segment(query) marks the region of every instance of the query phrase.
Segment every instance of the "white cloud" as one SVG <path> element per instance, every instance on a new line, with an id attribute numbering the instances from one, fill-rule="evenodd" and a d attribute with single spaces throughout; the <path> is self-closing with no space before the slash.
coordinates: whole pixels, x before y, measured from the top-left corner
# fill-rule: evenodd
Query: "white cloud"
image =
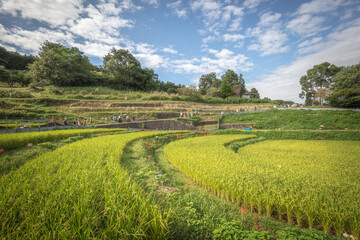
<path id="1" fill-rule="evenodd" d="M 263 14 L 262 14 L 259 21 L 258 25 L 263 26 L 270 26 L 276 24 L 274 25 L 278 25 L 278 22 L 281 17 L 281 14 L 279 13 L 272 14 L 271 12 L 267 12 Z"/>
<path id="2" fill-rule="evenodd" d="M 75 20 L 71 22 L 69 27 L 65 26 L 64 25 L 63 29 L 67 29 L 75 34 L 81 36 L 86 39 L 109 44 L 115 44 L 119 42 L 115 37 L 119 36 L 119 28 L 129 28 L 133 27 L 133 22 L 129 20 L 120 18 L 118 15 L 112 15 L 106 14 L 107 10 L 103 5 L 98 5 L 96 6 L 90 5 L 84 9 L 84 13 L 86 13 L 86 17 Z"/>
<path id="3" fill-rule="evenodd" d="M 167 53 L 176 54 L 178 53 L 178 51 L 173 49 L 173 47 L 171 46 L 167 48 L 163 48 L 162 51 Z"/>
<path id="4" fill-rule="evenodd" d="M 213 0 L 196 0 L 191 3 L 190 6 L 193 12 L 200 10 L 201 12 L 203 17 L 203 21 L 206 27 L 211 31 L 215 29 L 217 24 L 220 23 L 217 21 L 221 18 L 222 14 L 222 5 L 220 2 Z M 214 25 L 216 26 L 211 26 Z"/>
<path id="5" fill-rule="evenodd" d="M 25 1 L 21 0 L 3 0 L 1 4 L 1 8 L 0 12 L 7 12 L 15 16 L 19 15 L 24 18 L 33 19 L 50 24 L 52 26 L 58 26 L 64 24 L 69 20 L 77 19 L 83 8 L 82 4 L 83 0 L 56 0 L 50 1 L 28 0 Z"/>
<path id="6" fill-rule="evenodd" d="M 255 28 L 251 28 L 247 29 L 247 34 L 252 37 L 255 37 L 256 41 L 249 45 L 248 48 L 250 50 L 259 51 L 261 56 L 264 56 L 273 54 L 286 52 L 289 48 L 285 45 L 288 39 L 287 34 L 281 30 L 281 24 L 279 21 L 281 14 L 277 13 L 274 14 L 270 13 L 264 13 L 260 18 L 260 20 Z"/>
<path id="7" fill-rule="evenodd" d="M 279 99 L 292 100 L 298 102 L 304 102 L 298 96 L 301 90 L 300 88 L 299 80 L 301 76 L 306 74 L 306 71 L 315 65 L 326 61 L 339 66 L 345 66 L 355 64 L 359 62 L 360 50 L 360 24 L 359 26 L 360 19 L 357 19 L 357 21 L 353 21 L 353 24 L 344 29 L 336 30 L 327 36 L 327 38 L 318 43 L 317 51 L 311 54 L 300 57 L 291 63 L 291 64 L 278 67 L 271 75 L 263 76 L 263 80 L 247 84 L 250 87 L 255 87 L 259 90 L 261 97 L 269 97 L 273 99 Z"/>
<path id="8" fill-rule="evenodd" d="M 286 28 L 298 34 L 303 35 L 312 35 L 324 29 L 322 29 L 321 24 L 325 21 L 325 17 L 313 16 L 306 14 L 307 15 L 302 15 L 288 22 Z"/>
<path id="9" fill-rule="evenodd" d="M 24 30 L 20 28 L 15 28 L 7 29 L 2 25 L 0 23 L 0 33 L 1 37 L 0 42 L 10 44 L 18 47 L 24 50 L 30 51 L 34 54 L 36 54 L 40 47 L 40 44 L 47 40 L 54 42 L 59 42 L 64 44 L 69 43 L 73 43 L 74 39 L 73 35 L 70 33 L 65 33 L 59 30 L 53 30 L 42 28 L 36 29 L 38 30 L 32 31 Z"/>
<path id="10" fill-rule="evenodd" d="M 346 2 L 346 0 L 313 0 L 313 1 L 302 4 L 298 9 L 296 13 L 301 15 L 302 14 L 312 14 L 323 13 L 336 10 L 341 6 L 345 4 Z"/>
<path id="11" fill-rule="evenodd" d="M 181 8 L 181 0 L 177 0 L 179 1 L 176 1 L 172 3 L 168 3 L 167 6 L 169 8 L 173 9 L 174 13 L 180 18 L 186 18 L 187 16 L 187 10 L 185 8 Z"/>
<path id="12" fill-rule="evenodd" d="M 144 43 L 139 43 L 141 44 L 136 44 L 134 45 L 135 49 L 132 54 L 138 59 L 139 59 L 143 66 L 144 67 L 153 68 L 166 67 L 168 63 L 168 60 L 157 54 L 156 53 L 157 50 L 151 45 Z"/>
<path id="13" fill-rule="evenodd" d="M 171 70 L 176 73 L 180 73 L 201 74 L 212 72 L 222 73 L 228 69 L 232 69 L 236 71 L 249 71 L 253 65 L 253 63 L 249 61 L 247 57 L 241 54 L 236 55 L 231 51 L 227 49 L 223 49 L 220 51 L 212 49 L 208 49 L 208 52 L 214 56 L 214 58 L 204 56 L 199 59 L 198 58 L 179 60 L 174 60 L 170 62 Z"/>
<path id="14" fill-rule="evenodd" d="M 240 34 L 227 34 L 227 33 L 223 35 L 223 38 L 225 42 L 230 41 L 234 42 L 237 41 L 242 40 L 246 37 L 244 35 Z"/>
<path id="15" fill-rule="evenodd" d="M 158 0 L 142 0 L 142 2 L 149 3 L 147 4 L 158 6 L 159 4 Z"/>
<path id="16" fill-rule="evenodd" d="M 310 52 L 317 51 L 320 45 L 322 44 L 316 44 L 319 43 L 323 38 L 321 37 L 315 37 L 310 40 L 308 40 L 304 41 L 299 44 L 298 45 L 298 52 L 301 54 L 309 53 Z"/>
<path id="17" fill-rule="evenodd" d="M 16 48 L 3 44 L 0 44 L 0 46 L 4 47 L 5 49 L 9 51 L 16 52 Z"/>
<path id="18" fill-rule="evenodd" d="M 245 0 L 243 4 L 244 7 L 246 8 L 253 9 L 257 7 L 263 0 Z"/>

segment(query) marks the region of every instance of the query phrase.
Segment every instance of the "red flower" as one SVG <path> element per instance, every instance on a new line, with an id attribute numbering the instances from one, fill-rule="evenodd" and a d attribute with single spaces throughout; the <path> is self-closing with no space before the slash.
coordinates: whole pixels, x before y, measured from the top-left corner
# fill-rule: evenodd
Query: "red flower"
<path id="1" fill-rule="evenodd" d="M 242 213 L 246 213 L 249 212 L 245 209 L 242 209 L 241 211 Z"/>
<path id="2" fill-rule="evenodd" d="M 188 187 L 191 189 L 194 187 L 192 186 Z"/>
<path id="3" fill-rule="evenodd" d="M 150 156 L 149 154 L 148 158 L 152 157 Z"/>
<path id="4" fill-rule="evenodd" d="M 56 141 L 56 139 L 53 140 Z"/>
<path id="5" fill-rule="evenodd" d="M 4 152 L 5 150 L 4 149 L 0 149 L 0 152 Z"/>
<path id="6" fill-rule="evenodd" d="M 255 229 L 258 230 L 260 230 L 260 228 L 256 225 L 255 224 Z"/>
<path id="7" fill-rule="evenodd" d="M 184 187 L 187 187 L 189 185 L 185 184 Z"/>
<path id="8" fill-rule="evenodd" d="M 151 162 L 152 165 L 156 164 L 154 163 L 156 162 Z"/>
<path id="9" fill-rule="evenodd" d="M 255 216 L 252 218 L 256 221 L 260 219 L 259 218 Z"/>
<path id="10" fill-rule="evenodd" d="M 184 182 L 188 183 L 191 181 L 187 180 Z"/>

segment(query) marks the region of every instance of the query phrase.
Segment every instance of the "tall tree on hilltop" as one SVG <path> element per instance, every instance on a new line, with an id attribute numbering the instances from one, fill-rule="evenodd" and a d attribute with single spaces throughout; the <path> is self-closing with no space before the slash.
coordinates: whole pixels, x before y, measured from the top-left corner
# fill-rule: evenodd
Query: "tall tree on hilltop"
<path id="1" fill-rule="evenodd" d="M 313 65 L 315 66 L 307 71 L 307 75 L 302 76 L 300 79 L 300 83 L 302 87 L 302 90 L 299 96 L 301 98 L 307 97 L 305 103 L 308 105 L 311 101 L 311 103 L 315 100 L 314 97 L 318 95 L 320 104 L 322 106 L 325 95 L 328 91 L 322 90 L 325 88 L 330 88 L 332 79 L 341 69 L 341 68 L 327 62 L 325 62 L 318 65 Z"/>
<path id="2" fill-rule="evenodd" d="M 114 87 L 118 89 L 140 89 L 143 83 L 142 78 L 137 78 L 138 72 L 141 72 L 141 65 L 139 61 L 127 50 L 122 50 L 124 49 L 117 50 L 113 48 L 110 53 L 105 56 L 103 61 L 103 65 L 104 71 L 108 78 L 109 85 Z"/>
<path id="3" fill-rule="evenodd" d="M 331 87 L 332 93 L 325 99 L 329 100 L 330 104 L 333 106 L 339 107 L 360 108 L 360 64 L 354 65 L 342 68 L 342 69 L 332 80 L 333 83 Z"/>
<path id="4" fill-rule="evenodd" d="M 229 82 L 225 79 L 223 81 L 222 79 L 221 90 L 220 88 L 220 93 L 222 97 L 222 98 L 226 98 L 232 95 L 232 87 Z"/>
<path id="5" fill-rule="evenodd" d="M 204 74 L 200 77 L 198 87 L 202 94 L 205 94 L 208 89 L 213 85 L 216 80 L 216 73 L 214 72 L 208 74 Z"/>
<path id="6" fill-rule="evenodd" d="M 221 78 L 222 81 L 227 80 L 227 81 L 231 86 L 234 85 L 239 84 L 239 78 L 238 76 L 233 70 L 229 69 L 225 72 L 226 73 L 222 75 Z"/>
<path id="7" fill-rule="evenodd" d="M 39 55 L 33 63 L 29 65 L 30 74 L 35 84 L 45 83 L 60 86 L 84 86 L 94 84 L 95 78 L 94 72 L 95 68 L 90 62 L 87 56 L 83 56 L 83 52 L 76 48 L 68 48 L 58 43 L 54 43 L 47 41 L 41 45 L 41 47 Z"/>
<path id="8" fill-rule="evenodd" d="M 250 93 L 252 93 L 254 97 L 255 98 L 260 99 L 260 95 L 257 89 L 256 88 L 252 88 L 250 91 Z"/>
<path id="9" fill-rule="evenodd" d="M 240 72 L 239 77 L 239 84 L 241 88 L 240 89 L 240 97 L 244 96 L 243 95 L 247 90 L 246 91 L 245 81 L 242 74 Z"/>

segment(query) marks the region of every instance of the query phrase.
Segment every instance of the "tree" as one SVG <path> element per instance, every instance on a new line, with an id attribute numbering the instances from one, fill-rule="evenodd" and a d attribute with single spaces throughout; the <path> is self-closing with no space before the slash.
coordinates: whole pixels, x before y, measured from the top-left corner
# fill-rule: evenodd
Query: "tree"
<path id="1" fill-rule="evenodd" d="M 211 87 L 216 88 L 220 88 L 221 86 L 222 81 L 220 79 L 216 78 L 215 78 L 211 86 Z"/>
<path id="2" fill-rule="evenodd" d="M 252 88 L 250 91 L 250 93 L 252 93 L 254 97 L 255 98 L 260 99 L 260 96 L 258 90 L 256 88 Z"/>
<path id="3" fill-rule="evenodd" d="M 300 79 L 300 83 L 302 87 L 302 91 L 298 97 L 302 98 L 306 97 L 306 102 L 309 103 L 314 101 L 315 94 L 318 92 L 319 102 L 322 106 L 325 95 L 321 95 L 326 92 L 321 89 L 330 87 L 332 78 L 342 69 L 325 61 L 324 63 L 318 65 L 314 65 L 312 69 L 307 70 L 307 75 L 302 76 Z M 316 90 L 320 89 L 320 91 Z"/>
<path id="4" fill-rule="evenodd" d="M 5 47 L 0 46 L 0 65 L 3 65 L 6 69 L 11 70 L 27 70 L 28 65 L 34 62 L 35 61 L 35 57 L 33 56 L 29 56 L 20 54 L 16 52 L 8 51 L 4 48 Z"/>
<path id="5" fill-rule="evenodd" d="M 94 72 L 95 68 L 89 61 L 88 57 L 82 55 L 84 54 L 76 48 L 68 48 L 58 43 L 53 43 L 46 40 L 41 46 L 39 55 L 33 63 L 29 65 L 30 73 L 35 85 L 45 83 L 57 86 L 83 86 L 90 85 L 95 83 L 95 76 Z"/>
<path id="6" fill-rule="evenodd" d="M 326 98 L 332 106 L 341 107 L 360 108 L 360 64 L 354 65 L 342 68 L 342 69 L 332 80 L 331 90 L 332 90 L 331 94 Z"/>
<path id="7" fill-rule="evenodd" d="M 216 82 L 216 73 L 214 72 L 208 74 L 204 74 L 200 77 L 198 87 L 202 94 L 205 94 L 208 88 L 209 89 L 213 84 L 215 80 Z"/>
<path id="8" fill-rule="evenodd" d="M 239 78 L 237 74 L 232 70 L 228 69 L 225 73 L 225 74 L 222 75 L 221 78 L 222 81 L 227 80 L 228 83 L 232 86 L 238 84 L 239 84 Z"/>
<path id="9" fill-rule="evenodd" d="M 220 91 L 222 98 L 226 98 L 232 95 L 232 88 L 229 82 L 225 79 L 221 81 L 223 82 L 222 83 Z"/>
<path id="10" fill-rule="evenodd" d="M 208 89 L 207 88 L 206 94 L 207 96 L 216 97 L 221 97 L 220 89 L 219 88 L 211 87 Z"/>
<path id="11" fill-rule="evenodd" d="M 122 50 L 124 49 L 117 50 L 115 48 L 111 49 L 111 53 L 107 54 L 104 58 L 103 64 L 104 71 L 108 78 L 109 85 L 114 87 L 118 89 L 139 89 L 143 83 L 143 79 L 136 77 L 137 73 L 141 71 L 141 66 L 139 61 L 127 50 Z"/>
<path id="12" fill-rule="evenodd" d="M 245 81 L 242 74 L 239 74 L 239 84 L 241 88 L 240 87 L 240 91 L 239 96 L 242 97 L 243 95 L 247 90 L 246 91 Z"/>

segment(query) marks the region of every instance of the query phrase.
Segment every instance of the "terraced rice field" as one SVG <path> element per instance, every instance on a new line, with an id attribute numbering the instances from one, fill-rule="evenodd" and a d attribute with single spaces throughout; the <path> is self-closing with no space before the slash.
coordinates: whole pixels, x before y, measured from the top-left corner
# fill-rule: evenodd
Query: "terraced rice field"
<path id="1" fill-rule="evenodd" d="M 60 130 L 54 131 L 34 132 L 24 133 L 4 134 L 0 134 L 0 148 L 4 150 L 9 150 L 14 149 L 26 146 L 29 142 L 34 144 L 43 142 L 48 141 L 75 136 L 83 136 L 90 135 L 95 133 L 124 131 L 124 129 L 82 129 L 76 130 L 72 129 L 70 130 Z"/>
<path id="2" fill-rule="evenodd" d="M 322 229 L 326 232 L 333 232 L 339 235 L 344 231 L 360 237 L 360 186 L 358 182 L 360 175 L 360 145 L 358 141 L 318 141 L 278 140 L 266 141 L 241 147 L 237 153 L 223 146 L 234 141 L 244 140 L 255 136 L 243 135 L 219 135 L 188 139 L 170 143 L 164 150 L 167 157 L 176 167 L 206 188 L 216 194 L 263 214 L 296 223 L 300 226 Z"/>
<path id="3" fill-rule="evenodd" d="M 93 238 L 106 239 L 164 239 L 168 233 L 168 219 L 169 211 L 161 208 L 133 181 L 125 169 L 121 167 L 120 160 L 125 146 L 133 140 L 157 134 L 163 134 L 167 132 L 141 132 L 92 138 L 66 145 L 54 151 L 42 155 L 30 161 L 17 170 L 8 174 L 0 179 L 0 238 L 9 239 L 59 238 L 72 239 L 88 239 Z"/>

